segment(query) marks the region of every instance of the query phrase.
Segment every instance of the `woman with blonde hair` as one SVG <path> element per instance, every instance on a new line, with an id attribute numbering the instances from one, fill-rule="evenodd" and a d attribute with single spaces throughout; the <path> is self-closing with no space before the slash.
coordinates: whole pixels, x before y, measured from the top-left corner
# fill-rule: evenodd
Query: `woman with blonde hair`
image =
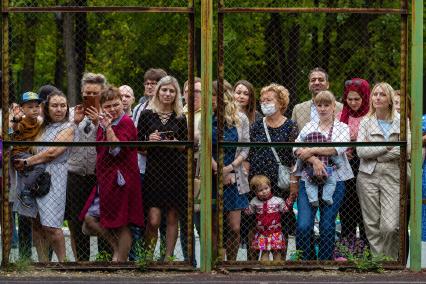
<path id="1" fill-rule="evenodd" d="M 155 147 L 147 149 L 147 162 L 143 188 L 144 201 L 148 214 L 146 232 L 146 242 L 153 250 L 155 246 L 162 213 L 166 215 L 166 246 L 165 259 L 172 257 L 178 234 L 178 222 L 180 214 L 186 214 L 187 204 L 187 160 L 184 147 Z M 149 108 L 141 113 L 138 123 L 138 137 L 140 141 L 186 141 L 188 136 L 187 123 L 185 116 L 182 111 L 181 94 L 177 80 L 171 76 L 164 76 L 157 84 L 154 96 L 150 101 Z"/>
<path id="2" fill-rule="evenodd" d="M 222 170 L 223 178 L 223 191 L 224 211 L 227 221 L 224 237 L 227 260 L 236 260 L 240 241 L 241 211 L 249 206 L 247 193 L 249 192 L 249 188 L 248 177 L 242 166 L 243 162 L 248 156 L 249 148 L 245 147 L 228 147 L 224 149 L 224 166 Z M 249 121 L 246 115 L 239 111 L 229 84 L 224 84 L 224 91 L 223 95 L 224 111 L 223 141 L 230 142 L 250 142 L 249 129 Z M 217 172 L 217 162 L 218 155 L 213 151 L 213 170 Z M 215 113 L 213 120 L 213 134 L 217 133 L 217 117 Z M 216 103 L 213 103 L 213 110 L 216 114 Z"/>
<path id="3" fill-rule="evenodd" d="M 400 249 L 399 234 L 400 174 L 400 146 L 378 146 L 376 147 L 357 147 L 357 152 L 360 159 L 359 173 L 357 179 L 357 190 L 360 201 L 365 229 L 372 253 L 376 255 L 385 255 L 396 260 Z M 396 110 L 393 102 L 394 90 L 387 82 L 376 83 L 371 92 L 370 107 L 369 113 L 363 119 L 360 124 L 357 140 L 359 142 L 369 142 L 400 141 L 400 117 Z M 410 132 L 406 141 L 410 141 Z"/>

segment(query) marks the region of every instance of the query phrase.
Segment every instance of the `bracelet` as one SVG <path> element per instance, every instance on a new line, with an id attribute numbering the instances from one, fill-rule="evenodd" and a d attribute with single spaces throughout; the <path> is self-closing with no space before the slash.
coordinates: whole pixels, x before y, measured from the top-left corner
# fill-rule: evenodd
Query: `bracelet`
<path id="1" fill-rule="evenodd" d="M 290 184 L 296 184 L 299 182 L 296 180 L 290 180 Z"/>

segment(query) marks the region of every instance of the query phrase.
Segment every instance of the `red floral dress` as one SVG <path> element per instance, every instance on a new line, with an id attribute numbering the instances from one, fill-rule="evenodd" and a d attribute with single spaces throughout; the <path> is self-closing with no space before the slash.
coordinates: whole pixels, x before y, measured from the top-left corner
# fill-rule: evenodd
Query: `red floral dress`
<path id="1" fill-rule="evenodd" d="M 261 200 L 256 197 L 252 199 L 249 206 L 245 211 L 246 214 L 256 214 L 256 232 L 252 244 L 253 249 L 262 251 L 281 250 L 286 249 L 286 243 L 284 235 L 282 232 L 281 218 L 281 214 L 289 211 L 292 209 L 293 201 L 290 197 L 284 200 L 271 194 L 266 200 Z"/>

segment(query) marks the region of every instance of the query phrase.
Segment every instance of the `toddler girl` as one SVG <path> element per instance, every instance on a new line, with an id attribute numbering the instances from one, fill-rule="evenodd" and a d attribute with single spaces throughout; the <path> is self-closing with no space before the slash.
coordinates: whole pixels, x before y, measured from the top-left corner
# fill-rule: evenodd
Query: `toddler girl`
<path id="1" fill-rule="evenodd" d="M 270 252 L 272 252 L 273 260 L 276 261 L 281 261 L 281 251 L 286 251 L 286 241 L 282 232 L 281 219 L 281 214 L 292 209 L 293 200 L 293 196 L 290 195 L 285 201 L 282 198 L 274 196 L 271 191 L 271 184 L 268 177 L 261 175 L 255 175 L 250 182 L 250 188 L 255 192 L 256 196 L 251 201 L 249 206 L 245 211 L 246 214 L 256 214 L 256 231 L 252 245 L 253 249 L 260 251 L 262 261 L 268 261 Z"/>

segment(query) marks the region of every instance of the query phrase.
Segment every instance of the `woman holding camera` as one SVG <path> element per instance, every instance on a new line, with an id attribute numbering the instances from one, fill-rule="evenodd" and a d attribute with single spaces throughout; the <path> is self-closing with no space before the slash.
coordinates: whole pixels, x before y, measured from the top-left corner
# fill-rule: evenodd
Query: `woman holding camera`
<path id="1" fill-rule="evenodd" d="M 146 240 L 151 249 L 155 248 L 158 229 L 161 222 L 161 214 L 164 209 L 167 222 L 165 259 L 172 257 L 178 234 L 178 226 L 179 214 L 185 214 L 187 206 L 187 160 L 184 147 L 149 147 L 147 151 L 147 163 L 143 190 L 145 204 L 148 214 L 146 233 Z M 142 112 L 138 121 L 139 141 L 186 141 L 188 134 L 186 118 L 182 111 L 181 94 L 177 80 L 171 76 L 165 76 L 157 84 L 154 96 L 150 102 L 148 108 Z"/>
<path id="2" fill-rule="evenodd" d="M 132 241 L 129 225 L 143 226 L 144 222 L 139 174 L 137 166 L 137 149 L 133 147 L 125 147 L 117 146 L 113 147 L 103 146 L 97 146 L 96 167 L 97 186 L 93 190 L 79 218 L 84 219 L 83 232 L 90 235 L 96 235 L 108 241 L 113 251 L 112 260 L 120 262 L 127 261 L 128 256 Z M 135 141 L 137 137 L 137 131 L 131 119 L 124 113 L 121 95 L 116 87 L 109 87 L 101 93 L 100 103 L 103 113 L 98 114 L 96 108 L 92 107 L 86 111 L 94 121 L 98 122 L 96 141 L 107 142 L 114 142 Z M 81 114 L 81 109 L 77 108 L 75 112 Z"/>

